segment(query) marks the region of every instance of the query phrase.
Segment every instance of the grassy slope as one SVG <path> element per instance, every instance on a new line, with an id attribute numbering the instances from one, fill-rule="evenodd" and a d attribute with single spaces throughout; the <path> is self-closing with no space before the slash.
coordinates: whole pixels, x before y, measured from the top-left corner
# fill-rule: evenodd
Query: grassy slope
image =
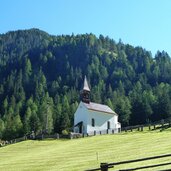
<path id="1" fill-rule="evenodd" d="M 0 149 L 0 170 L 5 171 L 20 171 L 18 170 L 26 171 L 30 170 L 32 171 L 37 170 L 45 171 L 49 170 L 60 171 L 72 171 L 82 170 L 99 167 L 100 162 L 114 162 L 145 157 L 151 156 L 171 153 L 171 131 L 160 132 L 154 131 L 156 132 L 151 132 L 119 134 L 117 135 L 107 135 L 92 137 L 85 138 L 72 140 L 57 140 L 35 141 L 27 141 L 7 146 Z M 165 159 L 159 160 L 168 162 L 170 158 Z M 170 166 L 164 168 L 171 168 Z M 151 164 L 153 162 L 148 162 Z"/>

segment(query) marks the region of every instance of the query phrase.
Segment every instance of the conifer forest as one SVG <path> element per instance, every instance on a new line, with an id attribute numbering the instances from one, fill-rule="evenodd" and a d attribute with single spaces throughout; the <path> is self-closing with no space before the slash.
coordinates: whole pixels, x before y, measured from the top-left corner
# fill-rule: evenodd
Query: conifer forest
<path id="1" fill-rule="evenodd" d="M 31 29 L 25 30 L 12 31 L 5 34 L 0 34 L 0 139 L 9 140 L 29 134 L 33 131 L 36 133 L 45 132 L 52 133 L 56 132 L 60 133 L 65 130 L 67 132 L 71 131 L 73 126 L 73 117 L 80 101 L 80 94 L 83 84 L 84 77 L 86 74 L 91 90 L 91 101 L 108 105 L 119 115 L 119 120 L 123 126 L 145 124 L 167 118 L 171 116 L 171 57 L 164 51 L 157 51 L 154 57 L 151 52 L 141 47 L 135 47 L 128 44 L 124 44 L 120 39 L 117 43 L 111 38 L 101 35 L 98 37 L 93 34 L 71 35 L 66 35 L 54 36 L 37 29 Z"/>

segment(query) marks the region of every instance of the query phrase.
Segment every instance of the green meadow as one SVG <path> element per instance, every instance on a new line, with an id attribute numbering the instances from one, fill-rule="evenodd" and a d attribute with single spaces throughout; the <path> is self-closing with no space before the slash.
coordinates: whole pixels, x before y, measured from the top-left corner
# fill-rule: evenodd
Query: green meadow
<path id="1" fill-rule="evenodd" d="M 0 148 L 0 170 L 3 171 L 69 171 L 78 171 L 95 168 L 98 168 L 101 162 L 117 162 L 119 161 L 135 159 L 153 156 L 167 154 L 171 153 L 171 130 L 161 132 L 157 131 L 131 132 L 112 135 L 105 135 L 90 137 L 83 138 L 70 140 L 52 140 L 34 141 L 30 140 L 10 145 Z M 119 166 L 108 170 L 117 170 L 120 168 L 130 168 L 145 165 L 155 164 L 163 162 L 169 162 L 171 158 L 167 157 L 169 158 L 158 159 L 151 161 L 132 164 Z M 162 167 L 162 169 L 166 169 L 171 168 L 171 165 Z M 158 168 L 152 170 L 160 170 L 159 166 Z"/>

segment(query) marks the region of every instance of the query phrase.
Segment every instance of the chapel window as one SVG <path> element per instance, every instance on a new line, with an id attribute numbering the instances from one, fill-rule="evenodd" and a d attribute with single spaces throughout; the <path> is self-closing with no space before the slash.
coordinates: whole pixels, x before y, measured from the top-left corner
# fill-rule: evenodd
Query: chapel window
<path id="1" fill-rule="evenodd" d="M 95 125 L 95 120 L 96 119 L 92 118 L 92 127 L 96 126 Z"/>

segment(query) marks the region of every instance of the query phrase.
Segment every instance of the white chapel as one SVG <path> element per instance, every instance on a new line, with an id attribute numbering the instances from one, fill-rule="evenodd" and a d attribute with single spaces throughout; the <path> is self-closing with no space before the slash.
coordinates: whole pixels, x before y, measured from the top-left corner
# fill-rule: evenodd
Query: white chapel
<path id="1" fill-rule="evenodd" d="M 81 101 L 74 115 L 74 131 L 75 133 L 79 133 L 91 135 L 95 133 L 98 134 L 112 133 L 116 133 L 120 132 L 121 128 L 121 124 L 118 121 L 118 116 L 109 106 L 92 102 L 90 102 L 90 89 L 86 78 L 85 76 L 83 89 L 81 92 Z"/>

